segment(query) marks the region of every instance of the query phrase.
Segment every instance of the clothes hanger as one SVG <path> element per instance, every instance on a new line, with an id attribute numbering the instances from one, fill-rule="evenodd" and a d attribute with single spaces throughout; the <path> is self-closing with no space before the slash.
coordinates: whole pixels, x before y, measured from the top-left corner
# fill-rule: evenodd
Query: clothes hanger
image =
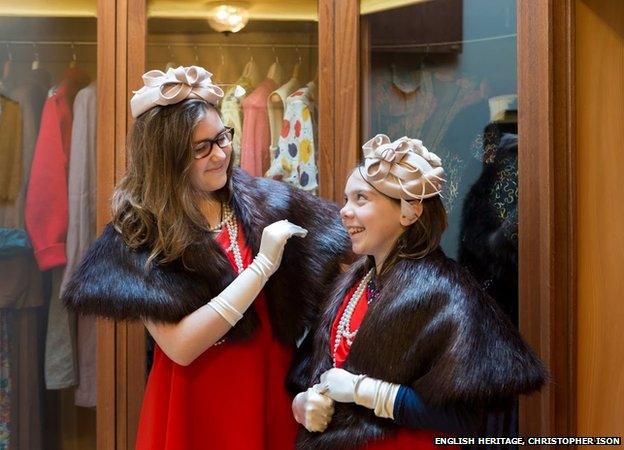
<path id="1" fill-rule="evenodd" d="M 34 54 L 32 63 L 31 64 L 31 70 L 35 71 L 36 70 L 40 69 L 40 64 L 39 55 L 36 43 L 33 43 L 33 50 Z"/>
<path id="2" fill-rule="evenodd" d="M 258 67 L 251 52 L 251 49 L 248 45 L 247 50 L 248 54 L 249 52 L 250 58 L 243 69 L 243 73 L 240 78 L 245 78 L 249 80 L 252 86 L 258 85 L 259 77 L 259 72 Z"/>
<path id="3" fill-rule="evenodd" d="M 166 64 L 165 68 L 165 72 L 166 72 L 170 69 L 174 69 L 174 68 L 178 67 L 178 65 L 175 61 L 175 57 L 173 53 L 172 49 L 170 45 L 167 46 L 167 47 L 169 54 L 169 60 Z"/>
<path id="4" fill-rule="evenodd" d="M 77 64 L 77 58 L 74 44 L 72 42 L 70 45 L 72 52 L 71 60 L 69 64 L 69 67 L 73 69 L 74 68 L 76 68 Z"/>
<path id="5" fill-rule="evenodd" d="M 282 79 L 282 73 L 283 71 L 274 47 L 272 47 L 273 52 L 275 56 L 275 60 L 270 67 L 267 74 L 267 78 L 272 79 L 276 84 L 280 84 Z"/>
<path id="6" fill-rule="evenodd" d="M 297 46 L 295 49 L 297 60 L 293 68 L 292 78 L 296 79 L 300 78 L 299 77 L 300 68 L 302 64 L 302 59 L 300 54 L 299 53 L 299 49 Z"/>
<path id="7" fill-rule="evenodd" d="M 218 46 L 219 56 L 219 63 L 215 68 L 213 75 L 214 80 L 219 81 L 221 81 L 223 77 L 225 70 L 225 60 L 222 46 Z"/>
<path id="8" fill-rule="evenodd" d="M 426 67 L 426 61 L 429 55 L 430 48 L 428 44 L 426 47 L 425 54 L 421 60 L 420 67 L 420 71 L 422 72 Z"/>
<path id="9" fill-rule="evenodd" d="M 7 50 L 8 58 L 5 62 L 3 68 L 3 74 L 2 78 L 3 80 L 7 80 L 11 77 L 13 69 L 12 67 L 13 65 L 13 56 L 10 47 L 8 43 L 5 44 Z"/>
<path id="10" fill-rule="evenodd" d="M 194 58 L 194 65 L 196 66 L 200 66 L 198 53 L 198 49 L 197 46 L 193 46 Z"/>

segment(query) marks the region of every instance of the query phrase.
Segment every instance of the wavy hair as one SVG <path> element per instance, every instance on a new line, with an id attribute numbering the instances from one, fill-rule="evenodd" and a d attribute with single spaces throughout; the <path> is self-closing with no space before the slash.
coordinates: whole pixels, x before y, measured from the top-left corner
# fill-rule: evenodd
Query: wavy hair
<path id="1" fill-rule="evenodd" d="M 128 246 L 134 249 L 147 249 L 149 253 L 146 265 L 169 263 L 183 257 L 188 247 L 197 241 L 200 231 L 209 226 L 197 203 L 202 194 L 193 189 L 190 174 L 194 159 L 192 151 L 192 137 L 195 128 L 213 106 L 200 99 L 190 99 L 174 105 L 153 107 L 137 118 L 128 135 L 127 148 L 129 163 L 125 174 L 118 184 L 113 195 L 112 206 L 113 225 Z M 232 157 L 227 170 L 228 180 L 225 186 L 216 192 L 218 199 L 226 202 L 231 199 Z"/>

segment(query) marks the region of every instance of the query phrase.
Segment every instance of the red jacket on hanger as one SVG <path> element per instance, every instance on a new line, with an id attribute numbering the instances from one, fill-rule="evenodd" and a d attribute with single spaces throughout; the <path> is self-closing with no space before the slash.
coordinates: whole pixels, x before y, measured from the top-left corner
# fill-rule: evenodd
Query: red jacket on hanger
<path id="1" fill-rule="evenodd" d="M 25 208 L 25 223 L 40 270 L 46 270 L 66 264 L 65 246 L 68 222 L 68 201 L 67 180 L 72 124 L 72 106 L 76 93 L 89 82 L 88 75 L 79 68 L 67 69 L 65 78 L 56 92 L 46 102 L 42 113 L 41 122 L 31 169 Z"/>

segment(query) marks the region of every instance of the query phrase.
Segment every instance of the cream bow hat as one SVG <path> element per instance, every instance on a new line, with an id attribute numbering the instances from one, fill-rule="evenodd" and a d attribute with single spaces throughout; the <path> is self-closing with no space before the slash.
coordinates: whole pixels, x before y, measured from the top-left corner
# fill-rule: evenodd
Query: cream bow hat
<path id="1" fill-rule="evenodd" d="M 135 118 L 157 105 L 164 106 L 178 103 L 188 98 L 195 98 L 202 99 L 215 106 L 224 95 L 223 90 L 211 82 L 212 74 L 200 66 L 181 67 L 171 68 L 165 73 L 159 70 L 151 70 L 142 75 L 144 86 L 135 92 L 130 103 L 132 115 Z"/>
<path id="2" fill-rule="evenodd" d="M 403 137 L 392 142 L 387 135 L 378 134 L 362 146 L 364 157 L 364 169 L 359 171 L 363 178 L 377 190 L 387 196 L 401 201 L 402 213 L 408 217 L 413 217 L 414 213 L 408 201 L 427 199 L 439 195 L 445 182 L 444 171 L 440 158 L 425 147 L 420 140 Z"/>

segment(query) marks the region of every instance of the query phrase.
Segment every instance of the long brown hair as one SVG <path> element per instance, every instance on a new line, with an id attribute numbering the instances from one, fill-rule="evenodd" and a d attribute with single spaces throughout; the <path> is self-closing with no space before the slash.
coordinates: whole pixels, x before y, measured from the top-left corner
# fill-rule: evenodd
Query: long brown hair
<path id="1" fill-rule="evenodd" d="M 409 226 L 401 235 L 385 261 L 381 273 L 385 271 L 384 269 L 392 267 L 399 259 L 421 259 L 439 247 L 442 235 L 447 226 L 447 215 L 443 204 L 439 196 L 436 196 L 422 201 L 423 208 L 422 213 L 416 222 Z M 398 203 L 398 200 L 392 199 Z"/>
<path id="2" fill-rule="evenodd" d="M 201 229 L 205 229 L 207 222 L 198 206 L 199 193 L 193 189 L 190 179 L 190 170 L 194 161 L 192 150 L 192 136 L 195 128 L 213 106 L 200 99 L 190 99 L 174 105 L 154 107 L 137 118 L 129 133 L 127 144 L 129 163 L 126 173 L 115 189 L 112 204 L 113 225 L 128 246 L 134 249 L 145 248 L 149 250 L 147 265 L 154 263 L 164 264 L 184 256 L 185 250 L 196 240 Z M 229 201 L 231 194 L 232 157 L 227 172 L 229 181 L 216 194 L 221 201 Z"/>

